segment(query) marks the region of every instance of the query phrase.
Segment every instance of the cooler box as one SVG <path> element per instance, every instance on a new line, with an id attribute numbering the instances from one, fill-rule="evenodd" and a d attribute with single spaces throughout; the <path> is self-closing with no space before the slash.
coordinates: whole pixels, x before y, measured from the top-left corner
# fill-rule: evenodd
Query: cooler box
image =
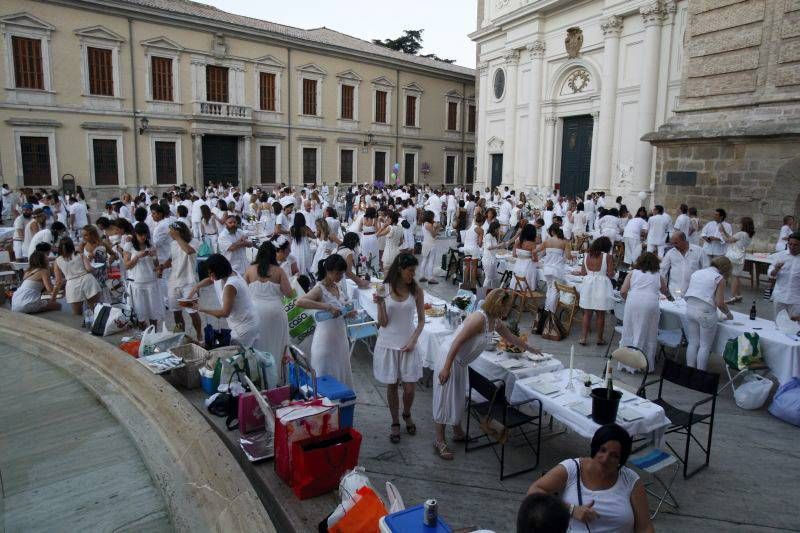
<path id="1" fill-rule="evenodd" d="M 322 376 L 317 378 L 317 391 L 319 396 L 327 398 L 339 406 L 339 425 L 340 429 L 353 428 L 354 411 L 356 400 L 355 392 L 331 376 Z"/>
<path id="2" fill-rule="evenodd" d="M 423 523 L 424 511 L 424 505 L 419 505 L 382 517 L 379 523 L 380 533 L 451 533 L 452 529 L 438 516 L 436 527 L 428 527 Z"/>

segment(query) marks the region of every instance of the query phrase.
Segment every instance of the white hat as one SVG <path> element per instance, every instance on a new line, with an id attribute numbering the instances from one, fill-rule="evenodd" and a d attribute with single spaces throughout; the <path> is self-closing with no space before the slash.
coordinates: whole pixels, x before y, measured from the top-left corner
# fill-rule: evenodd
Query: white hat
<path id="1" fill-rule="evenodd" d="M 284 208 L 290 205 L 294 205 L 295 202 L 294 197 L 290 196 L 286 196 L 282 198 L 281 197 L 280 202 L 281 206 Z"/>

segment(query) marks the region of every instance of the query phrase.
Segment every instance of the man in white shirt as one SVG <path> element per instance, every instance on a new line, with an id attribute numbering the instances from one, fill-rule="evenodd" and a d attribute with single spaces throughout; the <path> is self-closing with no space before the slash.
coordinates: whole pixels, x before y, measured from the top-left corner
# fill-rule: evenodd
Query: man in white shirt
<path id="1" fill-rule="evenodd" d="M 25 231 L 25 227 L 29 224 L 32 219 L 33 205 L 30 203 L 24 203 L 21 208 L 21 214 L 16 217 L 13 224 L 14 231 L 12 239 L 13 241 L 13 249 L 15 257 L 18 261 L 27 256 L 27 250 L 24 249 Z"/>
<path id="2" fill-rule="evenodd" d="M 793 320 L 800 320 L 800 232 L 795 232 L 789 236 L 787 249 L 775 255 L 773 263 L 768 272 L 769 278 L 775 281 L 772 297 L 775 307 L 775 315 L 785 309 Z"/>
<path id="3" fill-rule="evenodd" d="M 600 192 L 597 198 L 597 206 L 598 210 L 602 208 L 604 209 L 606 207 L 605 198 L 605 192 Z"/>
<path id="4" fill-rule="evenodd" d="M 670 216 L 664 213 L 663 205 L 656 205 L 653 211 L 653 215 L 648 219 L 647 252 L 657 252 L 659 258 L 663 257 L 666 245 L 667 235 L 672 222 Z"/>
<path id="5" fill-rule="evenodd" d="M 434 222 L 439 224 L 440 220 L 441 206 L 441 202 L 439 196 L 434 191 L 430 196 L 426 202 L 426 209 L 432 211 L 434 215 Z"/>
<path id="6" fill-rule="evenodd" d="M 246 254 L 246 248 L 251 245 L 243 231 L 238 228 L 236 217 L 230 216 L 225 221 L 225 229 L 219 233 L 218 240 L 218 247 L 221 254 L 228 259 L 234 271 L 241 276 L 243 276 L 248 265 Z"/>
<path id="7" fill-rule="evenodd" d="M 508 227 L 510 222 L 510 218 L 512 207 L 511 201 L 507 198 L 503 198 L 500 202 L 497 219 L 500 224 L 501 228 L 501 235 L 508 231 Z"/>
<path id="8" fill-rule="evenodd" d="M 317 216 L 314 212 L 311 200 L 305 200 L 303 203 L 303 208 L 298 210 L 297 213 L 303 214 L 305 221 L 306 226 L 312 231 L 312 233 L 316 234 L 316 222 Z"/>
<path id="9" fill-rule="evenodd" d="M 276 219 L 275 234 L 278 235 L 283 234 L 288 235 L 294 220 L 294 215 L 293 211 L 294 207 L 294 198 L 291 196 L 285 196 L 279 200 L 284 210 L 278 215 Z"/>
<path id="10" fill-rule="evenodd" d="M 74 232 L 78 232 L 80 229 L 89 224 L 88 212 L 85 204 L 78 200 L 77 196 L 71 196 L 69 200 L 69 214 L 70 226 Z"/>
<path id="11" fill-rule="evenodd" d="M 201 223 L 202 217 L 201 207 L 208 204 L 193 193 L 192 198 L 192 202 L 190 212 L 191 228 L 194 238 L 200 239 L 202 235 Z"/>
<path id="12" fill-rule="evenodd" d="M 665 253 L 660 266 L 661 275 L 668 280 L 669 292 L 675 297 L 679 297 L 685 294 L 688 288 L 691 276 L 696 271 L 708 267 L 710 263 L 708 257 L 700 246 L 690 244 L 682 231 L 676 231 L 669 237 L 673 248 Z"/>
<path id="13" fill-rule="evenodd" d="M 678 214 L 675 220 L 674 227 L 675 230 L 681 232 L 685 235 L 689 235 L 689 233 L 691 226 L 691 220 L 688 214 L 688 206 L 685 204 L 681 204 L 678 210 Z"/>
<path id="14" fill-rule="evenodd" d="M 721 208 L 717 208 L 714 214 L 714 220 L 707 223 L 704 227 L 701 233 L 701 241 L 704 243 L 703 248 L 707 255 L 712 259 L 719 256 L 724 256 L 727 249 L 727 245 L 724 239 L 732 235 L 732 228 L 730 224 L 725 222 L 726 216 L 726 211 Z"/>
<path id="15" fill-rule="evenodd" d="M 12 193 L 10 187 L 4 183 L 0 189 L 0 204 L 3 208 L 0 208 L 0 222 L 7 219 L 11 218 L 12 198 Z"/>
<path id="16" fill-rule="evenodd" d="M 447 227 L 452 228 L 454 223 L 454 218 L 457 206 L 457 202 L 455 194 L 452 192 L 447 195 L 447 202 L 446 206 L 447 214 Z"/>

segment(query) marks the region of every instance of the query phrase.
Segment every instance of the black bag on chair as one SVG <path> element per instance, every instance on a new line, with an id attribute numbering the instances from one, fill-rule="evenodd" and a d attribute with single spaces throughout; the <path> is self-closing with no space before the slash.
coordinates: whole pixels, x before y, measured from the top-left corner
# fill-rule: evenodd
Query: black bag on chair
<path id="1" fill-rule="evenodd" d="M 534 330 L 535 335 L 542 335 L 546 325 L 548 316 L 548 315 L 552 314 L 543 307 L 540 307 L 538 310 L 537 319 Z"/>

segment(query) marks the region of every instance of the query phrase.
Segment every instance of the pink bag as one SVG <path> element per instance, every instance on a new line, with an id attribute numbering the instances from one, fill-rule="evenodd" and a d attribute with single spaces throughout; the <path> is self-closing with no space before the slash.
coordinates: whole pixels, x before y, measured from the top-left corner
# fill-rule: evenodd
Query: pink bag
<path id="1" fill-rule="evenodd" d="M 258 402 L 254 392 L 249 392 L 238 396 L 238 416 L 240 433 L 244 434 L 264 429 L 264 414 Z M 271 407 L 275 410 L 285 401 L 289 400 L 290 396 L 290 386 L 286 386 L 259 392 Z"/>
<path id="2" fill-rule="evenodd" d="M 292 446 L 294 442 L 314 437 L 321 437 L 339 429 L 339 419 L 338 406 L 332 404 L 327 398 L 295 402 L 288 406 L 279 408 L 276 412 L 274 449 L 275 453 L 275 470 L 279 477 L 291 486 L 293 469 L 292 464 Z"/>

